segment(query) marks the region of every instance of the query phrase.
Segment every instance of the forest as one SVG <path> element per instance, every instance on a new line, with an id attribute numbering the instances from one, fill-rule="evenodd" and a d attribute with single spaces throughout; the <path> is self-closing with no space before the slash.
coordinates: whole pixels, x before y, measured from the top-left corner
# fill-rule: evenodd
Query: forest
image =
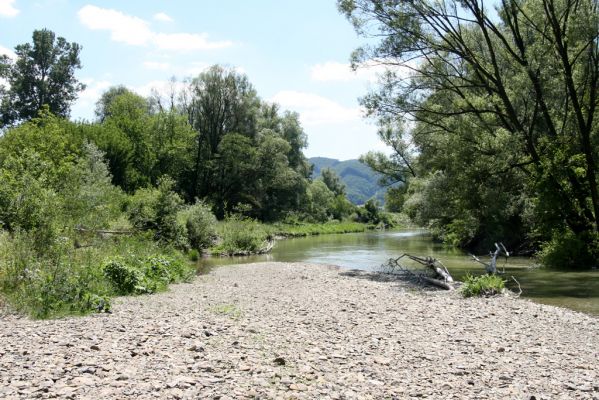
<path id="1" fill-rule="evenodd" d="M 0 70 L 4 85 L 0 86 L 0 267 L 0 289 L 14 306 L 40 317 L 108 309 L 112 294 L 149 293 L 164 289 L 169 283 L 190 278 L 195 272 L 188 259 L 197 259 L 204 250 L 220 255 L 251 254 L 268 247 L 274 236 L 365 230 L 368 224 L 385 223 L 385 216 L 372 201 L 364 207 L 356 207 L 346 198 L 345 189 L 333 171 L 324 169 L 321 179 L 310 179 L 312 168 L 302 151 L 308 144 L 297 113 L 282 111 L 277 105 L 261 100 L 246 75 L 216 64 L 192 79 L 188 79 L 170 91 L 145 98 L 122 86 L 110 87 L 97 102 L 94 121 L 69 121 L 70 105 L 84 87 L 74 76 L 80 65 L 81 47 L 45 29 L 33 31 L 32 42 L 15 47 L 16 58 L 1 57 Z"/>
<path id="2" fill-rule="evenodd" d="M 430 228 L 437 238 L 448 244 L 476 251 L 487 251 L 500 240 L 516 254 L 537 255 L 542 265 L 570 269 L 587 269 L 599 265 L 599 196 L 598 191 L 599 123 L 596 116 L 599 106 L 599 6 L 596 0 L 529 0 L 488 3 L 473 1 L 458 2 L 338 0 L 338 7 L 368 44 L 353 52 L 353 67 L 377 64 L 388 67 L 378 87 L 360 99 L 368 115 L 378 121 L 380 138 L 392 149 L 392 156 L 371 151 L 361 159 L 384 176 L 384 184 L 400 183 L 387 193 L 388 203 L 408 214 L 417 224 Z"/>

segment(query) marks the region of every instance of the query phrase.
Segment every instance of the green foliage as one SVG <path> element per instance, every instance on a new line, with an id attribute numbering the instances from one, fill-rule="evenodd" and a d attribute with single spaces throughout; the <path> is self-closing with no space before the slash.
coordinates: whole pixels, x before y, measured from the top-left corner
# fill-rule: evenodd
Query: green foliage
<path id="1" fill-rule="evenodd" d="M 402 212 L 405 200 L 406 189 L 406 185 L 395 187 L 390 187 L 385 194 L 385 209 L 390 212 L 397 213 Z"/>
<path id="2" fill-rule="evenodd" d="M 330 190 L 337 196 L 345 196 L 345 185 L 341 181 L 338 175 L 332 169 L 328 168 L 321 169 L 321 178 L 329 190 Z"/>
<path id="3" fill-rule="evenodd" d="M 36 318 L 46 318 L 65 315 L 110 311 L 110 298 L 114 295 L 150 293 L 164 290 L 169 283 L 187 280 L 194 275 L 194 268 L 183 260 L 176 252 L 160 246 L 142 236 L 107 239 L 90 239 L 86 246 L 78 248 L 74 246 L 73 241 L 65 237 L 56 238 L 53 243 L 41 252 L 35 249 L 36 236 L 26 232 L 17 232 L 0 234 L 0 290 L 14 309 L 28 313 Z"/>
<path id="4" fill-rule="evenodd" d="M 102 268 L 105 277 L 110 283 L 118 295 L 139 294 L 147 294 L 165 290 L 168 284 L 184 280 L 188 280 L 191 276 L 190 269 L 181 260 L 163 255 L 156 255 L 141 259 L 128 256 L 127 259 L 112 259 L 107 261 Z"/>
<path id="5" fill-rule="evenodd" d="M 378 182 L 381 176 L 375 172 L 368 166 L 358 160 L 349 160 L 341 161 L 334 159 L 322 157 L 314 157 L 307 160 L 314 166 L 313 177 L 318 178 L 322 170 L 328 168 L 335 172 L 339 177 L 341 182 L 345 187 L 346 196 L 353 204 L 360 205 L 364 204 L 369 198 L 375 198 L 380 202 L 384 201 L 385 188 L 380 186 Z"/>
<path id="6" fill-rule="evenodd" d="M 222 242 L 213 248 L 213 253 L 218 254 L 232 255 L 239 254 L 249 254 L 254 253 L 261 249 L 268 238 L 268 234 L 263 225 L 253 220 L 236 215 L 231 215 L 219 225 L 219 235 Z"/>
<path id="7" fill-rule="evenodd" d="M 464 282 L 460 290 L 464 297 L 483 296 L 491 296 L 501 294 L 505 288 L 505 281 L 496 275 L 491 275 L 473 276 L 469 274 L 465 277 Z"/>
<path id="8" fill-rule="evenodd" d="M 114 287 L 117 294 L 124 295 L 135 293 L 146 293 L 146 288 L 141 285 L 143 278 L 142 272 L 120 260 L 110 260 L 104 264 L 103 269 L 104 276 Z"/>
<path id="9" fill-rule="evenodd" d="M 106 311 L 110 310 L 109 288 L 102 279 L 98 269 L 89 264 L 89 259 L 84 255 L 77 254 L 71 241 L 66 238 L 57 238 L 40 253 L 35 244 L 36 236 L 25 232 L 17 232 L 11 235 L 7 234 L 0 236 L 0 288 L 15 309 L 27 312 L 37 319 L 67 314 L 80 314 L 92 311 Z"/>
<path id="10" fill-rule="evenodd" d="M 32 37 L 33 43 L 20 44 L 15 47 L 16 61 L 6 57 L 0 57 L 0 78 L 5 78 L 8 83 L 8 88 L 0 91 L 0 128 L 9 125 L 34 118 L 43 107 L 47 106 L 49 111 L 56 115 L 64 117 L 68 116 L 71 104 L 77 97 L 78 92 L 84 89 L 85 85 L 79 83 L 75 76 L 75 71 L 81 67 L 79 56 L 82 47 L 76 43 L 69 43 L 62 37 L 56 38 L 54 32 L 46 29 L 34 31 Z"/>
<path id="11" fill-rule="evenodd" d="M 342 222 L 334 220 L 323 223 L 294 222 L 288 221 L 273 224 L 269 229 L 273 235 L 288 237 L 299 237 L 324 234 L 337 234 L 362 232 L 375 227 L 372 225 L 356 222 L 344 221 Z"/>
<path id="12" fill-rule="evenodd" d="M 143 231 L 153 231 L 157 240 L 174 245 L 180 248 L 187 248 L 187 242 L 185 226 L 180 223 L 177 216 L 183 205 L 183 201 L 178 194 L 172 191 L 174 183 L 171 178 L 165 177 L 159 183 L 158 188 L 146 189 L 138 189 L 130 199 L 127 208 L 129 219 L 134 227 Z"/>
<path id="13" fill-rule="evenodd" d="M 554 232 L 551 240 L 543 244 L 538 255 L 540 262 L 547 267 L 559 269 L 587 269 L 596 264 L 596 254 L 593 254 L 592 250 L 596 245 L 598 237 L 585 238 L 575 235 L 569 230 L 558 232 Z M 588 244 L 595 242 L 594 246 Z"/>
<path id="14" fill-rule="evenodd" d="M 433 228 L 437 235 L 449 243 L 471 248 L 486 248 L 495 241 L 509 241 L 508 247 L 538 248 L 544 241 L 543 260 L 549 264 L 597 266 L 599 242 L 595 239 L 599 230 L 599 132 L 596 114 L 597 77 L 599 73 L 596 46 L 599 29 L 599 11 L 594 0 L 584 0 L 575 3 L 544 0 L 509 1 L 498 4 L 495 17 L 491 19 L 483 2 L 429 2 L 422 0 L 403 2 L 382 2 L 370 0 L 339 0 L 338 5 L 361 36 L 385 38 L 354 51 L 354 66 L 383 58 L 397 65 L 414 66 L 408 78 L 398 71 L 389 71 L 382 77 L 379 87 L 361 100 L 367 114 L 376 118 L 381 126 L 381 138 L 394 150 L 391 157 L 372 153 L 365 156 L 365 161 L 390 179 L 403 179 L 409 186 L 404 209 L 420 223 Z M 586 244 L 589 250 L 567 254 L 568 243 L 577 250 Z"/>
<path id="15" fill-rule="evenodd" d="M 178 213 L 177 218 L 180 224 L 185 226 L 187 238 L 190 246 L 193 250 L 199 250 L 207 248 L 211 246 L 217 237 L 216 230 L 216 220 L 209 207 L 204 203 L 199 201 L 192 205 L 187 207 Z"/>
<path id="16" fill-rule="evenodd" d="M 328 220 L 332 217 L 332 210 L 334 205 L 335 197 L 334 193 L 330 190 L 322 180 L 315 180 L 308 186 L 308 195 L 307 197 L 308 201 L 306 205 L 306 213 L 307 219 L 316 222 L 324 222 Z"/>

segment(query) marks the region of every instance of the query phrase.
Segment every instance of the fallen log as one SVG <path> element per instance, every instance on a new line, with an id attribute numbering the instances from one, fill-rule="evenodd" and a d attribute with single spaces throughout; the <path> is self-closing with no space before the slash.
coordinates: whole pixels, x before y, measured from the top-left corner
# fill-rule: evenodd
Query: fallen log
<path id="1" fill-rule="evenodd" d="M 76 227 L 78 228 L 74 228 L 75 231 L 83 233 L 94 233 L 100 235 L 130 235 L 135 233 L 134 231 L 130 230 L 115 230 L 95 229 L 91 229 L 80 227 Z"/>
<path id="2" fill-rule="evenodd" d="M 454 281 L 447 269 L 442 262 L 432 257 L 419 257 L 405 253 L 395 259 L 390 259 L 386 265 L 388 267 L 394 270 L 398 269 L 411 278 L 417 281 L 425 282 L 443 289 L 450 290 L 454 289 L 453 285 Z M 408 268 L 400 264 L 400 260 L 405 257 L 408 258 L 424 266 L 435 275 L 431 277 L 423 273 L 416 273 Z"/>
<path id="3" fill-rule="evenodd" d="M 422 276 L 419 278 L 431 284 L 447 290 L 454 290 L 454 287 L 450 284 L 445 281 L 443 281 L 425 276 Z"/>

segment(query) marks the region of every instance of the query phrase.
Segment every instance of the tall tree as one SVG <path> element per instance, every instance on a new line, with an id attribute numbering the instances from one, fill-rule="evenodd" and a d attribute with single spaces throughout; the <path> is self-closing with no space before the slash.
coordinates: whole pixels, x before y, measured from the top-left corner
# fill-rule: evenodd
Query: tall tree
<path id="1" fill-rule="evenodd" d="M 367 96 L 362 101 L 371 114 L 382 119 L 410 120 L 422 137 L 447 137 L 446 143 L 458 144 L 487 162 L 491 176 L 517 170 L 526 176 L 527 189 L 535 199 L 534 213 L 547 235 L 562 235 L 565 230 L 587 245 L 587 256 L 579 255 L 578 259 L 595 260 L 599 259 L 599 190 L 597 181 L 599 132 L 596 114 L 599 102 L 599 5 L 596 0 L 502 0 L 491 10 L 480 0 L 453 1 L 339 0 L 337 4 L 361 33 L 376 35 L 381 41 L 354 52 L 355 65 L 373 59 L 391 67 L 378 91 Z M 463 174 L 471 165 L 455 162 L 454 170 Z M 423 149 L 431 148 L 423 141 Z"/>
<path id="2" fill-rule="evenodd" d="M 321 176 L 322 180 L 328 188 L 330 190 L 337 196 L 341 195 L 345 197 L 345 186 L 333 169 L 329 168 L 324 168 L 321 172 Z"/>
<path id="3" fill-rule="evenodd" d="M 197 143 L 192 193 L 190 197 L 205 196 L 212 188 L 210 187 L 212 171 L 206 168 L 217 153 L 221 141 L 226 134 L 235 133 L 254 139 L 256 132 L 256 120 L 260 102 L 255 90 L 245 75 L 241 75 L 234 70 L 215 65 L 191 81 L 183 106 L 188 116 L 189 123 L 197 133 Z"/>
<path id="4" fill-rule="evenodd" d="M 48 106 L 51 113 L 64 117 L 69 115 L 71 103 L 77 98 L 78 92 L 86 87 L 75 78 L 75 71 L 81 67 L 79 56 L 82 47 L 76 43 L 68 43 L 65 38 L 55 36 L 54 32 L 46 29 L 33 31 L 33 43 L 21 44 L 15 47 L 16 60 L 6 57 L 0 58 L 0 77 L 4 78 L 8 84 L 2 95 L 0 106 L 0 127 L 9 125 L 35 117 L 44 105 Z"/>

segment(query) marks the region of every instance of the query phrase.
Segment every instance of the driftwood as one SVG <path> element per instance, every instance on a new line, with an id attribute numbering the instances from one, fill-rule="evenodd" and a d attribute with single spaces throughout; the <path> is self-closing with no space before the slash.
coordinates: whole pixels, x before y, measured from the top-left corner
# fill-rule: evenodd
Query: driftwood
<path id="1" fill-rule="evenodd" d="M 77 227 L 76 226 L 75 231 L 83 233 L 93 233 L 99 235 L 130 235 L 135 233 L 134 231 L 130 230 L 112 230 L 94 229 L 90 229 L 81 227 Z"/>
<path id="2" fill-rule="evenodd" d="M 494 275 L 499 273 L 496 268 L 497 258 L 502 253 L 506 258 L 509 257 L 509 253 L 501 241 L 499 244 L 495 243 L 496 250 L 489 253 L 491 258 L 489 263 L 486 263 L 480 260 L 479 258 L 472 254 L 470 254 L 473 259 L 474 260 L 484 265 L 486 272 L 490 275 Z M 506 271 L 502 272 L 503 273 Z"/>
<path id="3" fill-rule="evenodd" d="M 387 266 L 393 269 L 398 269 L 416 280 L 423 281 L 441 288 L 448 290 L 454 290 L 453 283 L 454 281 L 447 269 L 442 262 L 432 257 L 418 257 L 405 253 L 397 258 L 388 260 Z M 416 273 L 400 264 L 400 260 L 405 257 L 411 259 L 428 268 L 429 271 L 433 272 L 433 277 L 420 273 Z"/>

